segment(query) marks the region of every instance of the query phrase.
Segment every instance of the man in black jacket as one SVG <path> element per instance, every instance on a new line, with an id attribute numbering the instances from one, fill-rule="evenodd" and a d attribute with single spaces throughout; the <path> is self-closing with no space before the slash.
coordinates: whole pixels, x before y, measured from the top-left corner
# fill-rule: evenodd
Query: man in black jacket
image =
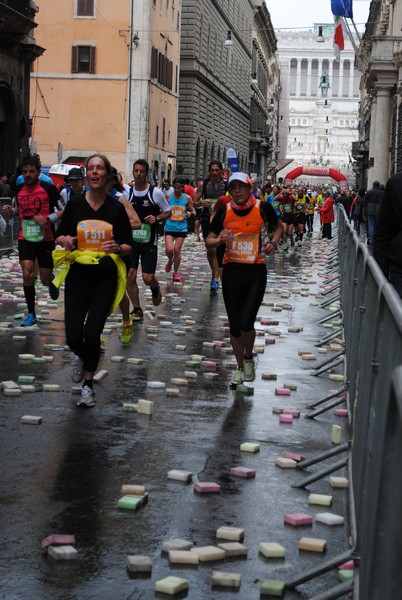
<path id="1" fill-rule="evenodd" d="M 372 189 L 367 191 L 364 199 L 363 208 L 363 219 L 367 222 L 368 238 L 368 245 L 372 248 L 374 239 L 377 222 L 380 212 L 382 200 L 385 192 L 381 189 L 379 181 L 374 181 Z"/>
<path id="2" fill-rule="evenodd" d="M 387 183 L 386 188 L 381 204 L 381 209 L 375 231 L 373 256 L 386 276 L 394 286 L 399 295 L 402 297 L 402 171 L 390 177 Z"/>

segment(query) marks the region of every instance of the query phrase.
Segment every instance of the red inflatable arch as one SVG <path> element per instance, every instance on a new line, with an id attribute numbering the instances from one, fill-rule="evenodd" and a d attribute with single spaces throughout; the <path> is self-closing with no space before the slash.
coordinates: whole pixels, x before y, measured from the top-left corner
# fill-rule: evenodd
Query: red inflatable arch
<path id="1" fill-rule="evenodd" d="M 285 178 L 285 186 L 290 185 L 294 179 L 302 175 L 307 175 L 325 177 L 330 177 L 337 181 L 342 192 L 343 191 L 348 190 L 348 186 L 346 177 L 336 170 L 331 168 L 319 167 L 310 167 L 298 166 L 287 174 Z"/>

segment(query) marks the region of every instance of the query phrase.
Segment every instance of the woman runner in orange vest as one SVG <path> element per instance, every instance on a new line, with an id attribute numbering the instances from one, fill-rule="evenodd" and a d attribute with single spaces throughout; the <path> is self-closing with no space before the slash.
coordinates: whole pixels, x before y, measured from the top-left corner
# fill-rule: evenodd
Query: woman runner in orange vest
<path id="1" fill-rule="evenodd" d="M 245 382 L 252 382 L 255 378 L 255 367 L 252 353 L 255 339 L 254 322 L 265 293 L 267 272 L 264 256 L 273 254 L 282 235 L 283 226 L 271 205 L 256 199 L 252 193 L 252 186 L 249 176 L 245 173 L 233 173 L 229 180 L 229 196 L 225 207 L 217 211 L 212 221 L 206 243 L 207 247 L 213 249 L 226 242 L 226 249 L 223 261 L 222 290 L 229 321 L 231 340 L 238 367 L 230 383 L 233 388 Z M 269 224 L 274 230 L 272 239 L 269 238 L 268 229 Z"/>

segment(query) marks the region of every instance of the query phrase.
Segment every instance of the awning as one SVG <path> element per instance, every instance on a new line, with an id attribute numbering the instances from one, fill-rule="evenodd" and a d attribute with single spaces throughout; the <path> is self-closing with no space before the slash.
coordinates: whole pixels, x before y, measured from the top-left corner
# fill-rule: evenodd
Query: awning
<path id="1" fill-rule="evenodd" d="M 280 171 L 293 162 L 294 159 L 279 159 L 278 162 L 278 167 L 277 172 L 279 172 Z"/>

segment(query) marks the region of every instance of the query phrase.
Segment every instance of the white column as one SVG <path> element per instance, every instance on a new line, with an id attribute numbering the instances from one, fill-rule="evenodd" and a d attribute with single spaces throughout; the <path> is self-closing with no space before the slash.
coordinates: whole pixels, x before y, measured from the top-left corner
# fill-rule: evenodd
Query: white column
<path id="1" fill-rule="evenodd" d="M 370 138 L 370 155 L 374 160 L 374 166 L 369 170 L 368 179 L 368 189 L 372 186 L 372 181 L 377 180 L 385 184 L 389 177 L 389 173 L 390 151 L 389 153 L 391 127 L 392 107 L 391 93 L 393 88 L 390 84 L 379 82 L 375 84 L 377 89 L 377 105 L 374 125 L 372 119 L 371 124 L 370 135 L 373 130 L 373 124 L 375 128 L 375 135 L 374 144 Z"/>
<path id="2" fill-rule="evenodd" d="M 310 58 L 308 58 L 307 75 L 307 88 L 306 93 L 307 97 L 311 96 L 311 92 L 312 74 L 312 59 Z"/>
<path id="3" fill-rule="evenodd" d="M 355 73 L 354 68 L 354 63 L 351 59 L 350 61 L 350 68 L 349 87 L 349 97 L 351 98 L 353 97 L 354 89 L 354 77 Z"/>
<path id="4" fill-rule="evenodd" d="M 328 91 L 328 96 L 331 96 L 332 98 L 333 82 L 333 60 L 329 60 L 329 78 L 330 86 L 331 86 Z"/>
<path id="5" fill-rule="evenodd" d="M 344 62 L 342 59 L 339 64 L 339 78 L 338 93 L 338 97 L 341 98 L 342 98 L 343 94 L 343 76 L 344 66 Z"/>
<path id="6" fill-rule="evenodd" d="M 297 68 L 296 87 L 296 97 L 300 97 L 301 89 L 301 60 L 299 57 L 297 60 Z"/>
<path id="7" fill-rule="evenodd" d="M 317 85 L 319 85 L 321 76 L 322 76 L 322 67 L 323 59 L 318 59 L 318 68 L 317 66 L 318 72 Z M 317 91 L 317 96 L 321 96 L 321 92 L 318 88 Z"/>

